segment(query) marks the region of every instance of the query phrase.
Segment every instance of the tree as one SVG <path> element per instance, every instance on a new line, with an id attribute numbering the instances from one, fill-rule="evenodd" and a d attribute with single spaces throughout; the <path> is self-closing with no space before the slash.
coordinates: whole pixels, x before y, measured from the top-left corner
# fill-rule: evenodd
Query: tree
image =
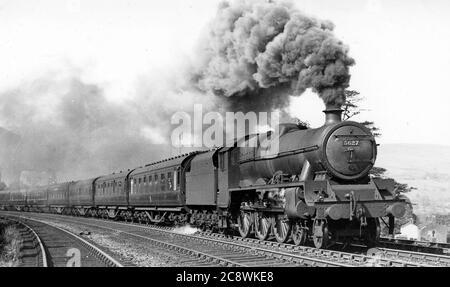
<path id="1" fill-rule="evenodd" d="M 343 120 L 347 120 L 359 114 L 364 110 L 360 108 L 358 104 L 364 99 L 360 94 L 359 92 L 352 90 L 346 90 L 344 93 L 346 97 L 346 101 L 342 107 L 343 111 L 342 116 L 343 114 Z"/>
<path id="2" fill-rule="evenodd" d="M 409 185 L 402 183 L 397 182 L 394 178 L 393 181 L 394 179 L 395 189 L 401 193 L 406 193 L 416 189 L 418 189 L 414 187 L 410 187 Z M 373 167 L 371 171 L 370 170 L 370 174 L 374 177 L 388 178 L 385 174 L 387 170 L 385 168 L 379 167 Z"/>
<path id="3" fill-rule="evenodd" d="M 5 183 L 0 181 L 0 191 L 4 190 L 8 187 L 7 186 Z"/>
<path id="4" fill-rule="evenodd" d="M 361 109 L 358 104 L 365 99 L 361 96 L 359 92 L 352 90 L 345 90 L 346 101 L 342 107 L 343 111 L 342 116 L 343 114 L 343 121 L 348 120 L 357 115 L 358 115 L 363 111 L 369 111 L 366 109 Z M 375 126 L 373 121 L 365 121 L 361 123 L 369 129 L 375 137 L 381 136 L 380 129 Z"/>

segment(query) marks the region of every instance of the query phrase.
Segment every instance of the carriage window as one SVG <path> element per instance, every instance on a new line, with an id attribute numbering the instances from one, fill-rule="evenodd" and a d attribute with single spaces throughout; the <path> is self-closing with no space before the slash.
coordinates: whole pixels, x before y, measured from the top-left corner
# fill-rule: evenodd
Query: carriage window
<path id="1" fill-rule="evenodd" d="M 118 184 L 119 187 L 123 186 L 121 185 L 121 181 L 119 181 Z"/>
<path id="2" fill-rule="evenodd" d="M 152 175 L 149 175 L 149 181 L 148 179 L 149 183 L 152 183 Z"/>
<path id="3" fill-rule="evenodd" d="M 162 179 L 160 181 L 161 185 L 161 190 L 164 191 L 165 189 L 165 174 L 161 174 L 160 178 Z"/>
<path id="4" fill-rule="evenodd" d="M 172 172 L 168 172 L 167 174 L 168 190 L 172 190 L 173 188 L 172 176 Z"/>
<path id="5" fill-rule="evenodd" d="M 173 189 L 176 190 L 178 186 L 178 179 L 179 181 L 178 176 L 178 171 L 174 171 L 173 174 L 174 180 Z"/>
<path id="6" fill-rule="evenodd" d="M 179 187 L 181 180 L 181 172 L 179 169 L 177 172 L 177 182 L 176 186 Z"/>

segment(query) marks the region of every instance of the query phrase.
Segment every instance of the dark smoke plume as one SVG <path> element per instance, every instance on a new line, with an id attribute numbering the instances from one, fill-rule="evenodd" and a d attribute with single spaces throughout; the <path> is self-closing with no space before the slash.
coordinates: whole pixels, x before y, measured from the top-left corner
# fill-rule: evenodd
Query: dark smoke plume
<path id="1" fill-rule="evenodd" d="M 348 86 L 350 77 L 349 68 L 355 61 L 347 55 L 348 48 L 333 35 L 333 23 L 313 18 L 294 8 L 292 4 L 262 1 L 222 2 L 215 18 L 210 24 L 201 46 L 200 55 L 205 55 L 198 67 L 193 81 L 201 90 L 213 93 L 226 100 L 232 110 L 269 110 L 286 107 L 289 103 L 289 95 L 299 95 L 309 88 L 318 93 L 327 106 L 341 106 L 345 100 L 344 91 Z"/>

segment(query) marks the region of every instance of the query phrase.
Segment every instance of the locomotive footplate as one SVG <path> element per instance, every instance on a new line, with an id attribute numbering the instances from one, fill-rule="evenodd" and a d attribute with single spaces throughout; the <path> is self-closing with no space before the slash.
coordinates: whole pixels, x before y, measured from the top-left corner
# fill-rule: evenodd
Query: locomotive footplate
<path id="1" fill-rule="evenodd" d="M 402 217 L 406 211 L 406 203 L 397 200 L 383 201 L 352 201 L 329 202 L 318 202 L 315 204 L 316 208 L 316 218 L 322 219 L 329 218 L 333 220 L 345 219 L 352 220 L 365 220 L 365 218 L 373 218 L 391 216 L 398 218 Z"/>
<path id="2" fill-rule="evenodd" d="M 396 194 L 390 186 L 385 185 L 381 188 L 379 183 L 371 180 L 366 184 L 354 184 L 342 185 L 332 184 L 328 181 L 304 181 L 304 192 L 297 190 L 296 206 L 301 205 L 302 200 L 306 206 L 314 206 L 315 210 L 314 218 L 337 220 L 342 219 L 362 221 L 362 225 L 365 226 L 365 218 L 375 218 L 379 217 L 392 216 L 396 218 L 403 217 L 406 211 L 407 201 Z M 292 207 L 292 201 L 287 205 Z M 297 213 L 298 218 L 303 215 Z M 297 212 L 301 209 L 297 208 Z"/>

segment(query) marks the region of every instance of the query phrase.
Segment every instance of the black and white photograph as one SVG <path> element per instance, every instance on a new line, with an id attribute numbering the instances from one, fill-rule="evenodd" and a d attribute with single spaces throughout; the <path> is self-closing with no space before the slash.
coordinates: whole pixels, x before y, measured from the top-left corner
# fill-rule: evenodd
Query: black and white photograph
<path id="1" fill-rule="evenodd" d="M 121 0 L 0 0 L 0 267 L 148 267 L 142 273 L 160 270 L 168 283 L 183 286 L 277 285 L 282 273 L 294 278 L 306 267 L 352 267 L 367 270 L 391 268 L 450 267 L 450 93 L 450 2 L 443 0 Z"/>

